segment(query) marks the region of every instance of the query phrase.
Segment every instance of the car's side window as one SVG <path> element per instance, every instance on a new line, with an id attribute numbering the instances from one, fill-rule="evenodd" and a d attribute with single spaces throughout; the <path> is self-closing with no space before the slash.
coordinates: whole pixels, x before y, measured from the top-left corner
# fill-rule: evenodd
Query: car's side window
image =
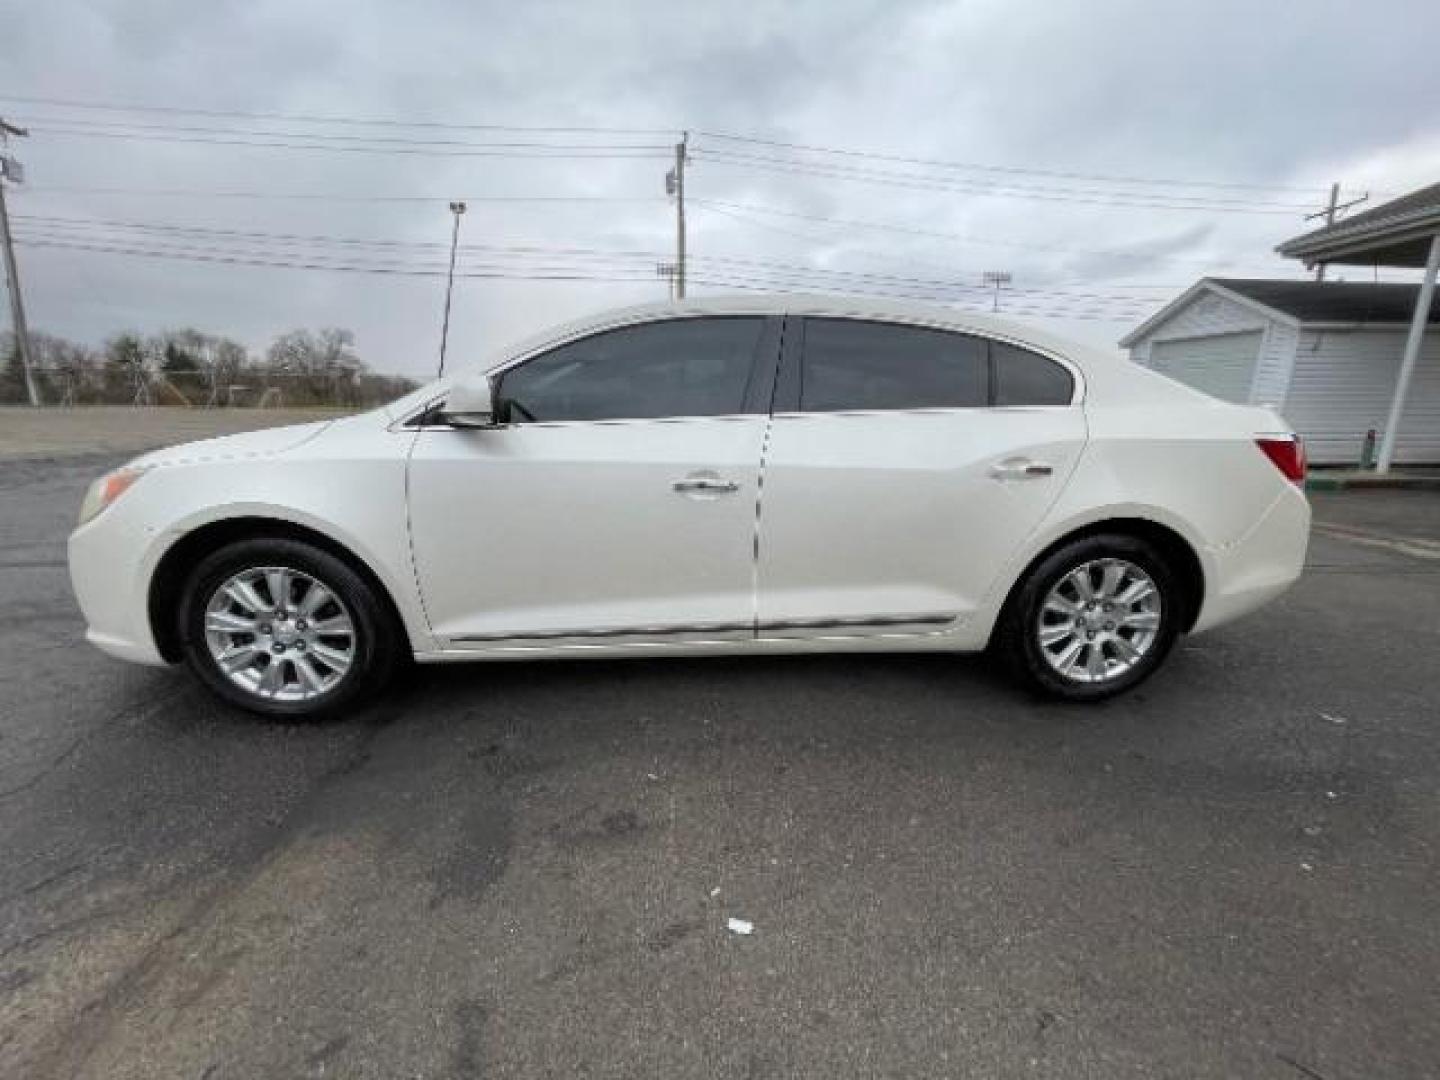
<path id="1" fill-rule="evenodd" d="M 966 334 L 903 325 L 835 318 L 805 318 L 803 358 L 800 386 L 800 409 L 811 412 L 979 407 L 987 405 L 989 384 L 986 340 Z"/>
<path id="2" fill-rule="evenodd" d="M 501 422 L 516 423 L 729 415 L 743 412 L 747 387 L 765 326 L 763 317 L 727 316 L 653 322 L 599 333 L 560 346 L 507 371 L 500 377 L 497 401 Z"/>
<path id="3" fill-rule="evenodd" d="M 994 382 L 992 400 L 996 406 L 1062 406 L 1071 404 L 1074 392 L 1074 377 L 1064 367 L 1050 359 L 1026 349 L 993 340 L 990 344 Z"/>

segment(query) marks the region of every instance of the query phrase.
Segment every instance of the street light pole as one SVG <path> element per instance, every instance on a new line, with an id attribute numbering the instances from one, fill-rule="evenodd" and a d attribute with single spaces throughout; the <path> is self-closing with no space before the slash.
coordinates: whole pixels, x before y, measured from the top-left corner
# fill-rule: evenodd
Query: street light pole
<path id="1" fill-rule="evenodd" d="M 452 235 L 442 327 L 442 334 L 437 377 L 443 376 L 445 364 L 451 308 L 454 276 L 458 243 L 458 234 L 461 216 L 466 212 L 466 204 L 462 201 L 453 201 L 448 205 L 453 217 Z"/>

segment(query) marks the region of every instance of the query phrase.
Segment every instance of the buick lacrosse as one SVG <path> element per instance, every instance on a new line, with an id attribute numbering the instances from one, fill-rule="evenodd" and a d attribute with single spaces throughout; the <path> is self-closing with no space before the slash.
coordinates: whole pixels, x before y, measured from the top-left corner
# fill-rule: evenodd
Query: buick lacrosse
<path id="1" fill-rule="evenodd" d="M 1179 635 L 1211 629 L 1276 597 L 1300 575 L 1310 525 L 1300 441 L 1272 411 L 1224 404 L 1125 361 L 1001 321 L 944 309 L 855 300 L 776 298 L 692 302 L 615 311 L 554 330 L 454 379 L 441 380 L 379 410 L 343 419 L 214 439 L 151 453 L 94 482 L 68 546 L 72 580 L 95 646 L 142 664 L 182 663 L 227 701 L 272 717 L 331 713 L 365 700 L 400 662 L 835 651 L 975 651 L 987 649 L 1036 689 L 1065 699 L 1096 700 L 1135 686 L 1159 667 Z"/>

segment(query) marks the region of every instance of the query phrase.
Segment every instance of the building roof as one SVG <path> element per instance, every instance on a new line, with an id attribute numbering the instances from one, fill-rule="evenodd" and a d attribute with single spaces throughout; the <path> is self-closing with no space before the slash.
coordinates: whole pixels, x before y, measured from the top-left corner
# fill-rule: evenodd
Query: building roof
<path id="1" fill-rule="evenodd" d="M 1213 278 L 1215 284 L 1291 316 L 1300 322 L 1385 323 L 1408 323 L 1413 315 L 1419 290 L 1419 284 L 1385 284 L 1220 278 Z M 1432 306 L 1430 323 L 1440 322 L 1440 308 Z"/>
<path id="2" fill-rule="evenodd" d="M 1201 292 L 1216 293 L 1294 325 L 1408 325 L 1413 314 L 1419 291 L 1418 284 L 1384 284 L 1304 281 L 1277 279 L 1203 278 L 1121 339 L 1120 346 L 1128 347 L 1165 322 Z M 1429 323 L 1440 324 L 1440 305 L 1433 305 L 1429 314 Z"/>
<path id="3" fill-rule="evenodd" d="M 1307 264 L 1330 263 L 1416 267 L 1425 265 L 1430 238 L 1440 232 L 1440 181 L 1330 225 L 1304 234 L 1279 245 L 1275 250 L 1283 256 L 1303 259 Z"/>

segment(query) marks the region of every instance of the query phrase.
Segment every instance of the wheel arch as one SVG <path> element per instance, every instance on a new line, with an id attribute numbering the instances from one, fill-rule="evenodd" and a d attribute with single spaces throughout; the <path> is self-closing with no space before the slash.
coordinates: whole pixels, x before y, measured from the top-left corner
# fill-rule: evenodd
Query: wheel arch
<path id="1" fill-rule="evenodd" d="M 252 515 L 210 521 L 186 533 L 166 550 L 151 576 L 147 598 L 147 620 L 158 651 L 167 662 L 176 663 L 182 658 L 182 639 L 178 606 L 189 573 L 205 555 L 231 542 L 255 539 L 285 539 L 307 543 L 343 561 L 371 587 L 402 639 L 413 648 L 408 626 L 392 594 L 379 575 L 365 560 L 344 544 L 314 528 L 284 519 Z"/>
<path id="2" fill-rule="evenodd" d="M 1184 593 L 1183 618 L 1180 625 L 1182 632 L 1189 632 L 1194 626 L 1204 605 L 1206 582 L 1204 566 L 1194 546 L 1177 530 L 1153 519 L 1136 516 L 1114 516 L 1088 522 L 1063 533 L 1035 553 L 1013 580 L 999 609 L 998 626 L 1023 585 L 1037 566 L 1058 549 L 1075 541 L 1096 535 L 1117 534 L 1142 539 L 1156 547 L 1174 571 Z"/>

